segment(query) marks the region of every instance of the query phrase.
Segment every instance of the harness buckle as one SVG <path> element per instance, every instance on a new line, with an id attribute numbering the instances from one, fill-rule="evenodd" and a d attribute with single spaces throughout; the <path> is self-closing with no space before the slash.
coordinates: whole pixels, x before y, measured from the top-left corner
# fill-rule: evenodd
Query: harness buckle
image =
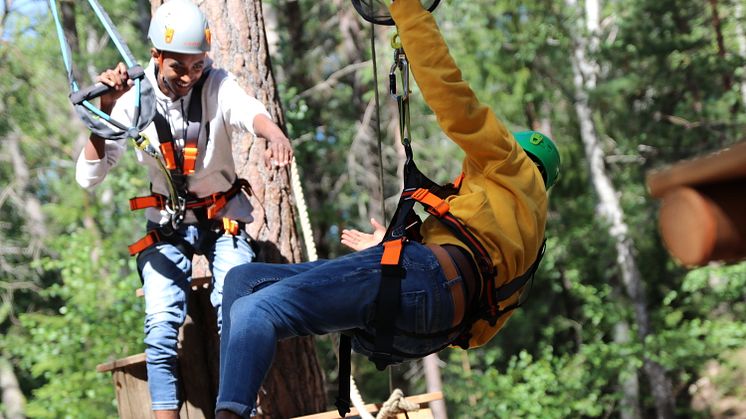
<path id="1" fill-rule="evenodd" d="M 222 208 L 226 205 L 227 201 L 225 193 L 219 192 L 220 193 L 215 193 L 211 195 L 210 199 L 212 203 L 207 210 L 207 219 L 213 219 Z"/>
<path id="2" fill-rule="evenodd" d="M 173 170 L 177 168 L 174 150 L 172 142 L 164 142 L 160 144 L 160 150 L 163 157 L 165 167 L 169 170 Z"/>
<path id="3" fill-rule="evenodd" d="M 183 171 L 185 175 L 190 175 L 194 173 L 195 169 L 195 164 L 198 153 L 198 147 L 190 147 L 188 146 L 183 148 Z"/>
<path id="4" fill-rule="evenodd" d="M 239 231 L 239 223 L 235 220 L 230 219 L 230 218 L 225 217 L 222 219 L 223 225 L 223 229 L 225 232 L 230 234 L 234 236 L 238 235 Z"/>

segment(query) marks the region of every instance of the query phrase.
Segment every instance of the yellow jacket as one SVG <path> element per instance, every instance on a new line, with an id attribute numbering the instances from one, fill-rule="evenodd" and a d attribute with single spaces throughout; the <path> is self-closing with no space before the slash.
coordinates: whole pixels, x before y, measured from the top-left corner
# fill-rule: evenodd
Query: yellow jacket
<path id="1" fill-rule="evenodd" d="M 547 195 L 541 174 L 504 125 L 486 105 L 482 104 L 464 80 L 445 43 L 433 18 L 422 6 L 419 0 L 395 0 L 390 9 L 413 75 L 426 102 L 435 114 L 441 128 L 466 154 L 462 167 L 465 175 L 459 193 L 448 198 L 451 213 L 465 224 L 488 251 L 497 270 L 496 288 L 527 271 L 535 259 L 543 240 L 547 211 Z M 425 243 L 461 245 L 437 219 L 429 217 L 422 226 L 421 231 Z M 492 328 L 485 320 L 479 320 L 472 328 L 470 347 L 482 345 L 491 339 L 503 325 L 510 315 L 505 315 Z M 517 294 L 502 304 L 510 305 L 518 298 Z"/>

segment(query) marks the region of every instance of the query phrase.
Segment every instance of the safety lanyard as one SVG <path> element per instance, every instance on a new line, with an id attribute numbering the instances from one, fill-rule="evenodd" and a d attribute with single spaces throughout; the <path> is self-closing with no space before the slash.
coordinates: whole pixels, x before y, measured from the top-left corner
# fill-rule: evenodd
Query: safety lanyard
<path id="1" fill-rule="evenodd" d="M 106 31 L 112 40 L 128 69 L 128 76 L 133 80 L 136 94 L 133 112 L 132 125 L 128 126 L 121 122 L 114 119 L 89 102 L 107 92 L 110 88 L 106 85 L 99 82 L 89 87 L 81 89 L 74 75 L 71 48 L 65 36 L 59 15 L 56 0 L 49 0 L 50 7 L 55 25 L 63 60 L 67 73 L 70 89 L 70 99 L 80 117 L 93 133 L 107 139 L 118 140 L 130 138 L 135 139 L 139 138 L 139 133 L 150 124 L 155 113 L 155 96 L 152 87 L 145 77 L 144 69 L 138 64 L 107 14 L 96 0 L 88 0 L 89 4 Z"/>
<path id="2" fill-rule="evenodd" d="M 390 69 L 389 76 L 389 92 L 391 96 L 396 102 L 399 115 L 399 126 L 401 141 L 403 145 L 407 146 L 410 142 L 410 127 L 409 96 L 410 92 L 409 85 L 409 63 L 403 48 L 398 37 L 398 33 L 395 33 L 390 44 L 394 50 L 394 61 Z M 397 69 L 401 80 L 402 87 L 401 91 L 397 91 Z"/>

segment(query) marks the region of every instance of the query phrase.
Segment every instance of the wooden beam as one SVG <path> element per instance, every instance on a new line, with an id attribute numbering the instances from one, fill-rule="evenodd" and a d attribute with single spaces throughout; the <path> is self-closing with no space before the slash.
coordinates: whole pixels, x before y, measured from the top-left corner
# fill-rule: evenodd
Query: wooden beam
<path id="1" fill-rule="evenodd" d="M 667 192 L 678 186 L 691 186 L 728 181 L 740 178 L 746 178 L 746 140 L 709 155 L 677 163 L 669 167 L 651 172 L 647 177 L 646 183 L 651 196 L 659 199 Z"/>
<path id="2" fill-rule="evenodd" d="M 686 266 L 701 266 L 713 261 L 733 262 L 746 258 L 746 179 L 741 180 L 693 187 L 681 186 L 671 189 L 663 195 L 660 210 L 659 225 L 663 242 L 673 257 Z"/>
<path id="3" fill-rule="evenodd" d="M 126 367 L 134 364 L 141 363 L 145 363 L 145 353 L 142 353 L 134 355 L 128 357 L 117 360 L 111 362 L 99 364 L 95 369 L 99 372 L 106 372 Z"/>

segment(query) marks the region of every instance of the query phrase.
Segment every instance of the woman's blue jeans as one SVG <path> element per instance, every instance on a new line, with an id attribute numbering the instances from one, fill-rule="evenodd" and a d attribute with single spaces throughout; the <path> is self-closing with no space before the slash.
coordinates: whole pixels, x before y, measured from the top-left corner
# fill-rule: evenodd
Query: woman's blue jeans
<path id="1" fill-rule="evenodd" d="M 144 325 L 148 382 L 153 410 L 171 410 L 179 408 L 177 347 L 179 327 L 185 322 L 191 278 L 192 260 L 174 245 L 166 243 L 160 243 L 141 252 L 138 258 L 138 265 L 143 283 L 146 315 Z M 212 289 L 210 297 L 211 303 L 217 312 L 218 330 L 221 329 L 222 312 L 221 307 L 224 279 L 228 271 L 233 267 L 251 262 L 255 255 L 244 232 L 238 236 L 226 234 L 220 235 L 215 242 L 201 245 L 206 232 L 193 225 L 182 225 L 174 234 L 178 235 L 187 243 L 200 246 L 209 263 L 212 274 Z"/>
<path id="2" fill-rule="evenodd" d="M 383 247 L 377 246 L 333 260 L 286 265 L 252 263 L 234 268 L 227 274 L 223 300 L 226 315 L 224 319 L 221 339 L 220 388 L 216 410 L 227 410 L 248 418 L 255 407 L 256 396 L 272 362 L 277 340 L 295 336 L 317 335 L 354 329 L 364 329 L 371 333 L 381 272 L 380 263 Z M 443 272 L 436 258 L 428 248 L 418 243 L 410 243 L 404 246 L 402 265 L 407 271 L 406 277 L 401 283 L 401 309 L 396 321 L 397 327 L 408 332 L 433 333 L 447 330 L 451 327 L 454 307 L 450 289 L 460 278 L 447 283 Z M 427 353 L 439 349 L 449 342 L 448 336 L 426 339 L 396 336 L 394 340 L 394 348 L 405 353 Z M 355 350 L 366 354 L 366 343 L 354 338 Z"/>

